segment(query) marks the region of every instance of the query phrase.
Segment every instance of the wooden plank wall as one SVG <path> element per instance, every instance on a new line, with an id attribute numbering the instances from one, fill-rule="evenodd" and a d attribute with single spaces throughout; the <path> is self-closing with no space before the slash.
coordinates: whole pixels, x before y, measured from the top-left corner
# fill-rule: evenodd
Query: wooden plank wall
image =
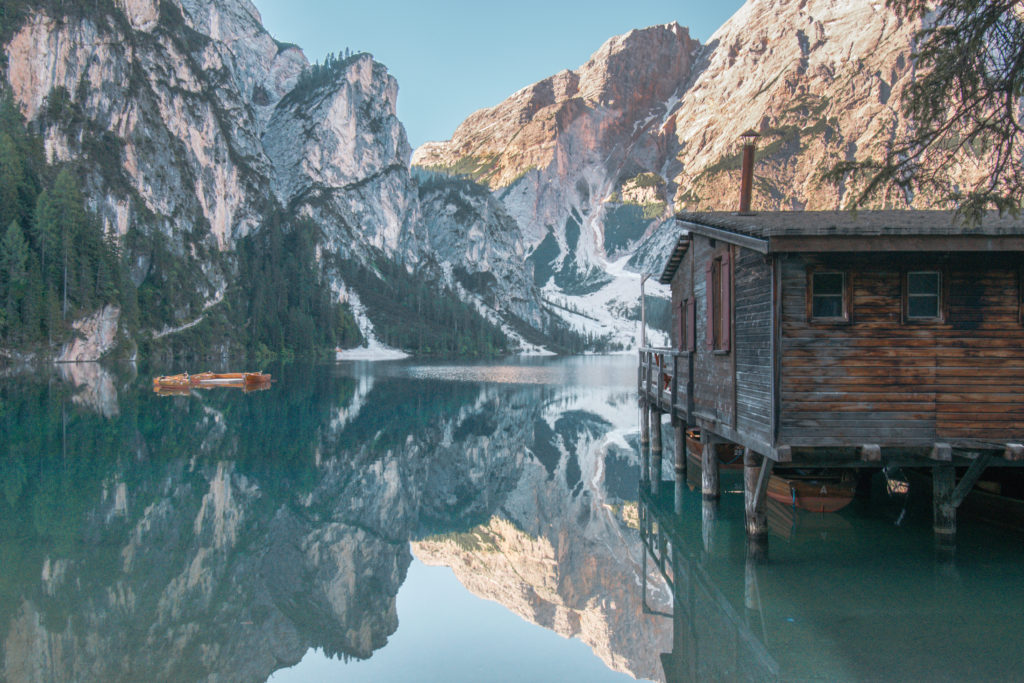
<path id="1" fill-rule="evenodd" d="M 792 445 L 924 445 L 932 442 L 977 439 L 1000 442 L 1024 438 L 1024 334 L 1020 306 L 1020 254 L 789 255 L 779 258 L 782 271 L 782 333 L 780 442 Z M 807 322 L 807 267 L 819 265 L 847 272 L 852 295 L 849 324 Z M 946 318 L 942 321 L 904 322 L 902 303 L 904 271 L 943 269 Z"/>
<path id="2" fill-rule="evenodd" d="M 693 287 L 696 300 L 696 319 L 697 341 L 694 357 L 694 412 L 713 417 L 719 423 L 736 427 L 734 405 L 735 378 L 733 366 L 733 352 L 716 353 L 706 347 L 705 336 L 707 321 L 707 299 L 705 271 L 705 264 L 714 258 L 722 256 L 732 246 L 719 241 L 713 247 L 709 238 L 694 234 L 692 246 Z"/>
<path id="3" fill-rule="evenodd" d="M 748 249 L 736 248 L 734 326 L 735 330 L 736 404 L 736 426 L 738 431 L 757 437 L 768 443 L 772 443 L 771 407 L 772 401 L 771 384 L 772 364 L 771 353 L 772 315 L 771 288 L 771 268 L 763 255 Z"/>

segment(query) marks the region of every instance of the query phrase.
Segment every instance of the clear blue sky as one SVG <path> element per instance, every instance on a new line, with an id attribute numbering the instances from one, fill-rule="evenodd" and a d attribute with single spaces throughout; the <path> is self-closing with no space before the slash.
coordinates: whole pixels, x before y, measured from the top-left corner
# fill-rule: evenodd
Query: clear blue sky
<path id="1" fill-rule="evenodd" d="M 517 90 L 566 68 L 578 68 L 607 39 L 635 28 L 677 21 L 703 42 L 744 3 L 740 0 L 675 0 L 633 0 L 576 2 L 569 0 L 454 0 L 443 2 L 424 0 L 253 0 L 263 16 L 264 25 L 276 39 L 301 45 L 310 61 L 321 60 L 325 54 L 345 49 L 371 52 L 397 78 L 399 85 L 399 113 L 414 148 L 429 140 L 449 139 L 456 126 L 473 111 L 498 103 Z"/>

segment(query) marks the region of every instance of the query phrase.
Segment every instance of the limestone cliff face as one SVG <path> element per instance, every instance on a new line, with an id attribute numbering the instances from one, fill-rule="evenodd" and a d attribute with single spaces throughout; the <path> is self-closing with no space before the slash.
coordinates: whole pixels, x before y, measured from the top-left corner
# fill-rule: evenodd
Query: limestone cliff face
<path id="1" fill-rule="evenodd" d="M 438 174 L 421 174 L 418 181 L 421 218 L 420 234 L 429 254 L 435 255 L 444 280 L 459 290 L 463 298 L 474 301 L 489 316 L 502 321 L 512 317 L 535 329 L 543 328 L 543 315 L 533 276 L 532 264 L 525 259 L 526 251 L 518 225 L 501 202 L 479 184 Z"/>
<path id="2" fill-rule="evenodd" d="M 739 134 L 750 128 L 762 133 L 758 145 L 762 156 L 755 171 L 754 209 L 840 209 L 844 199 L 842 191 L 819 181 L 819 173 L 839 160 L 876 154 L 906 126 L 899 109 L 902 92 L 915 75 L 910 57 L 914 33 L 922 27 L 919 23 L 902 21 L 883 3 L 831 1 L 751 0 L 712 36 L 697 68 L 698 76 L 669 117 L 678 146 L 675 176 L 677 207 L 735 210 L 739 196 Z M 917 202 L 924 207 L 929 198 L 920 197 Z"/>
<path id="3" fill-rule="evenodd" d="M 610 39 L 579 70 L 563 72 L 516 92 L 500 105 L 471 114 L 456 130 L 450 141 L 429 143 L 414 152 L 413 164 L 468 173 L 498 191 L 521 226 L 529 246 L 537 246 L 549 232 L 555 235 L 563 252 L 578 251 L 567 247 L 563 228 L 575 211 L 583 236 L 578 248 L 580 266 L 588 267 L 606 251 L 603 239 L 603 200 L 614 192 L 621 182 L 644 170 L 660 170 L 669 136 L 640 130 L 641 124 L 659 119 L 666 113 L 666 104 L 690 77 L 699 45 L 678 23 L 638 30 Z"/>
<path id="4" fill-rule="evenodd" d="M 44 135 L 47 153 L 52 161 L 78 160 L 84 175 L 84 194 L 110 234 L 117 235 L 131 262 L 131 274 L 137 285 L 153 274 L 155 243 L 168 250 L 195 279 L 191 284 L 210 306 L 220 301 L 234 273 L 234 251 L 239 239 L 258 229 L 276 209 L 313 218 L 322 228 L 321 254 L 359 258 L 363 248 L 375 247 L 388 256 L 414 262 L 421 256 L 415 236 L 417 197 L 408 169 L 410 151 L 402 125 L 395 116 L 397 84 L 384 67 L 365 54 L 346 60 L 314 81 L 299 78 L 311 68 L 300 49 L 277 42 L 263 29 L 259 14 L 249 0 L 118 0 L 110 10 L 81 8 L 63 15 L 41 10 L 28 17 L 5 46 L 9 88 L 32 127 Z M 179 311 L 175 320 L 163 321 L 170 328 L 193 319 L 197 311 Z"/>
<path id="5" fill-rule="evenodd" d="M 622 275 L 639 269 L 660 270 L 649 257 L 673 211 L 684 209 L 735 210 L 739 196 L 740 134 L 752 128 L 761 134 L 754 190 L 754 209 L 832 209 L 842 207 L 851 189 L 822 183 L 819 174 L 839 160 L 880 156 L 885 146 L 907 129 L 899 101 L 916 74 L 910 56 L 919 22 L 901 20 L 884 3 L 835 0 L 750 0 L 702 46 L 676 24 L 634 31 L 608 41 L 580 70 L 562 72 L 519 91 L 500 104 L 468 116 L 448 141 L 427 143 L 413 154 L 413 164 L 477 178 L 490 186 L 519 224 L 545 297 L 567 296 L 574 306 L 622 310 L 621 299 L 583 295 L 621 287 Z M 892 195 L 878 201 L 889 206 L 930 207 L 932 197 Z M 982 173 L 981 162 L 968 159 L 949 172 L 970 181 Z"/>

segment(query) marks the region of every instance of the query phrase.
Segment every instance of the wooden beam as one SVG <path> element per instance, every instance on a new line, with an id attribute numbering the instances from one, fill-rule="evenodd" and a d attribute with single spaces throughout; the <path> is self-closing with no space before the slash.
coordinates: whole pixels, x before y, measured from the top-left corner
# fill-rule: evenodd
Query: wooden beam
<path id="1" fill-rule="evenodd" d="M 934 443 L 930 456 L 930 459 L 942 462 L 952 462 L 952 446 L 947 443 Z"/>
<path id="2" fill-rule="evenodd" d="M 768 458 L 763 458 L 758 478 L 757 485 L 755 492 L 755 504 L 762 505 L 765 503 L 768 484 L 774 465 L 774 461 Z"/>
<path id="3" fill-rule="evenodd" d="M 866 444 L 861 447 L 860 454 L 861 459 L 867 462 L 880 462 L 882 458 L 881 455 L 881 447 L 877 444 Z"/>
<path id="4" fill-rule="evenodd" d="M 770 252 L 920 252 L 924 251 L 991 252 L 1024 251 L 1024 238 L 1017 236 L 995 236 L 962 234 L 945 236 L 811 236 L 807 235 L 791 236 L 774 236 L 770 238 Z M 725 241 L 735 241 L 722 237 Z"/>
<path id="5" fill-rule="evenodd" d="M 960 481 L 950 495 L 949 504 L 955 508 L 959 507 L 963 500 L 973 487 L 989 464 L 992 458 L 990 454 L 983 454 L 978 456 L 970 466 Z"/>
<path id="6" fill-rule="evenodd" d="M 763 254 L 767 254 L 769 249 L 769 241 L 728 230 L 713 227 L 680 219 L 676 221 L 691 232 L 732 244 L 748 248 Z"/>
<path id="7" fill-rule="evenodd" d="M 775 449 L 775 461 L 782 463 L 787 463 L 792 461 L 792 451 L 791 447 L 787 445 L 779 446 Z"/>

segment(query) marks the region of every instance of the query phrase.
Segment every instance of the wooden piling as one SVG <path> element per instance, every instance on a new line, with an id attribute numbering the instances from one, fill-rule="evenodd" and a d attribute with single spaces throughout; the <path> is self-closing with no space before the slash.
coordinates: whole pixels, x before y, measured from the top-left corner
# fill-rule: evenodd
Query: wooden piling
<path id="1" fill-rule="evenodd" d="M 675 457 L 674 458 L 675 469 L 678 479 L 681 472 L 682 478 L 685 480 L 687 466 L 686 439 L 686 433 L 685 424 L 680 420 L 676 420 L 674 424 L 674 433 L 675 437 L 674 448 Z"/>
<path id="2" fill-rule="evenodd" d="M 764 459 L 749 448 L 745 448 L 743 458 L 744 472 L 745 516 L 747 538 L 751 540 L 758 539 L 767 539 L 768 529 L 766 514 L 766 491 L 761 488 L 761 471 L 764 466 Z"/>
<path id="3" fill-rule="evenodd" d="M 650 433 L 649 410 L 647 402 L 642 400 L 640 405 L 641 413 L 641 430 L 640 441 L 642 448 L 646 448 L 650 442 Z"/>
<path id="4" fill-rule="evenodd" d="M 663 455 L 662 432 L 662 425 L 661 412 L 656 408 L 652 407 L 650 411 L 651 447 L 651 491 L 653 495 L 658 495 L 660 488 Z"/>
<path id="5" fill-rule="evenodd" d="M 702 434 L 703 447 L 702 452 L 702 493 L 704 498 L 712 500 L 720 498 L 719 461 L 717 455 L 716 445 L 721 441 L 705 429 Z"/>
<path id="6" fill-rule="evenodd" d="M 718 512 L 717 509 L 717 501 L 709 499 L 704 499 L 702 506 L 702 523 L 701 527 L 702 535 L 702 539 L 705 551 L 710 556 L 714 554 L 716 543 L 716 525 Z"/>
<path id="7" fill-rule="evenodd" d="M 933 467 L 933 529 L 937 543 L 950 543 L 955 539 L 956 529 L 956 509 L 952 502 L 952 497 L 955 486 L 955 470 L 952 465 Z"/>
<path id="8" fill-rule="evenodd" d="M 674 463 L 674 478 L 675 482 L 674 497 L 674 509 L 677 514 L 682 514 L 683 502 L 683 492 L 686 485 L 686 454 L 685 431 L 685 423 L 678 419 L 674 423 L 674 431 L 675 437 L 674 450 L 675 454 Z"/>

